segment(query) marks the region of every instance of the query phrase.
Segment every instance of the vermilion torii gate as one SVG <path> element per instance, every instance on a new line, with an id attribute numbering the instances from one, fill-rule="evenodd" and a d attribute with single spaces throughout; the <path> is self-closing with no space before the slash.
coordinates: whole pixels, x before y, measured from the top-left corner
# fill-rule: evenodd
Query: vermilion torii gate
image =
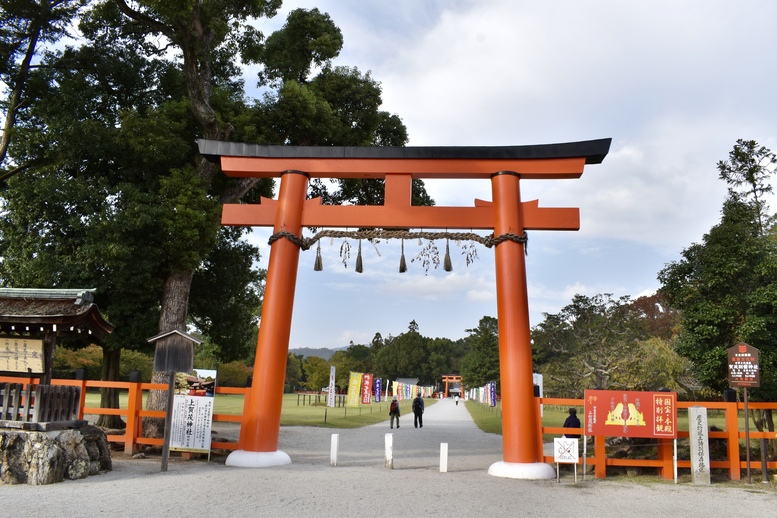
<path id="1" fill-rule="evenodd" d="M 442 380 L 445 384 L 444 396 L 446 399 L 449 395 L 449 383 L 461 383 L 462 379 L 460 375 L 443 375 Z"/>
<path id="2" fill-rule="evenodd" d="M 281 177 L 278 200 L 262 198 L 260 205 L 224 205 L 222 217 L 223 225 L 253 226 L 273 226 L 276 239 L 272 240 L 252 383 L 244 410 L 239 450 L 232 452 L 225 463 L 232 466 L 261 467 L 291 463 L 290 456 L 278 449 L 283 390 L 299 256 L 298 243 L 303 227 L 461 229 L 493 230 L 495 240 L 501 236 L 522 236 L 526 230 L 579 230 L 578 208 L 540 208 L 537 201 L 521 202 L 520 179 L 557 179 L 580 178 L 585 165 L 601 163 L 608 152 L 611 139 L 544 145 L 497 147 L 320 147 L 266 146 L 206 140 L 198 140 L 200 153 L 213 161 L 220 157 L 222 172 L 233 177 Z M 528 479 L 554 479 L 555 469 L 542 462 L 542 447 L 533 385 L 528 302 L 525 262 L 525 241 L 507 238 L 495 246 L 496 285 L 503 429 L 503 460 L 489 467 L 490 475 Z M 491 179 L 493 202 L 475 200 L 473 207 L 411 206 L 411 184 L 413 179 Z M 324 206 L 319 198 L 306 200 L 308 181 L 312 178 L 386 179 L 383 206 Z"/>

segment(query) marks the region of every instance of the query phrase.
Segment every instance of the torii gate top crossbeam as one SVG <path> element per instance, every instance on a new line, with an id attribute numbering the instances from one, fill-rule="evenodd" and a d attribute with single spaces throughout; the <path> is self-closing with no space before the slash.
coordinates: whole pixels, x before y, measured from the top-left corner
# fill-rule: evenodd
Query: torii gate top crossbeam
<path id="1" fill-rule="evenodd" d="M 276 146 L 217 141 L 198 139 L 200 153 L 214 162 L 220 157 L 223 171 L 229 176 L 242 177 L 279 177 L 284 171 L 293 170 L 303 171 L 312 177 L 329 178 L 383 178 L 391 174 L 408 173 L 414 178 L 436 178 L 457 179 L 488 178 L 497 171 L 511 171 L 520 174 L 523 179 L 577 178 L 582 174 L 584 164 L 600 164 L 609 150 L 611 139 L 604 139 L 567 143 L 522 146 L 470 147 L 406 147 Z"/>
<path id="2" fill-rule="evenodd" d="M 517 173 L 521 179 L 559 179 L 580 177 L 586 164 L 599 164 L 608 153 L 611 138 L 579 142 L 541 145 L 493 147 L 321 147 L 273 146 L 206 140 L 198 140 L 200 152 L 211 161 L 220 158 L 222 169 L 226 175 L 236 177 L 280 177 L 286 171 L 301 171 L 310 177 L 329 178 L 385 178 L 384 206 L 322 206 L 320 199 L 306 200 L 301 224 L 306 227 L 417 228 L 449 228 L 494 229 L 492 202 L 475 200 L 475 207 L 429 207 L 411 206 L 411 181 L 416 178 L 443 179 L 488 179 L 497 172 Z M 579 226 L 579 212 L 577 208 L 540 208 L 536 200 L 520 203 L 526 230 L 577 230 Z M 274 226 L 278 200 L 262 198 L 260 205 L 227 204 L 223 206 L 222 223 L 226 225 L 247 226 Z"/>

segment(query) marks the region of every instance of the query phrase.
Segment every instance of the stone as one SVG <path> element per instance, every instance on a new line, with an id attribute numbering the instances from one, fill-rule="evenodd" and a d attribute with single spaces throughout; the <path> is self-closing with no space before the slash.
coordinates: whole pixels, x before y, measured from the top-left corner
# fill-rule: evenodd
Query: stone
<path id="1" fill-rule="evenodd" d="M 0 483 L 13 484 L 45 485 L 60 482 L 65 479 L 78 479 L 110 470 L 112 466 L 107 438 L 99 428 L 87 426 L 82 429 L 63 430 L 43 432 L 4 428 L 0 428 Z"/>
<path id="2" fill-rule="evenodd" d="M 711 485 L 709 440 L 707 408 L 698 406 L 691 406 L 688 410 L 689 434 L 690 454 L 692 478 L 693 484 L 698 485 Z"/>

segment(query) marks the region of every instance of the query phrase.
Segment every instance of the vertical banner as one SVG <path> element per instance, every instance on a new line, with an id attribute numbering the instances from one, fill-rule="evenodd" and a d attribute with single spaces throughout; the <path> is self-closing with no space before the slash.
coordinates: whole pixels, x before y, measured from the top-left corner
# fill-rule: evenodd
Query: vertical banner
<path id="1" fill-rule="evenodd" d="M 376 403 L 380 403 L 381 402 L 381 398 L 382 382 L 381 378 L 376 378 L 375 381 L 375 399 Z"/>
<path id="2" fill-rule="evenodd" d="M 360 400 L 359 398 L 361 386 L 361 381 L 362 373 L 357 373 L 352 371 L 350 374 L 348 394 L 348 400 L 347 405 L 350 407 L 358 407 Z"/>
<path id="3" fill-rule="evenodd" d="M 203 453 L 210 453 L 211 431 L 214 397 L 174 395 L 171 427 L 170 446 L 170 451 L 187 451 Z"/>
<path id="4" fill-rule="evenodd" d="M 496 384 L 495 382 L 491 382 L 490 381 L 489 386 L 490 406 L 495 407 L 496 405 Z"/>
<path id="5" fill-rule="evenodd" d="M 330 368 L 330 373 L 328 390 L 327 407 L 335 407 L 335 378 L 336 368 L 332 365 Z"/>
<path id="6" fill-rule="evenodd" d="M 362 375 L 362 398 L 361 400 L 362 404 L 371 404 L 372 388 L 372 374 L 367 373 Z"/>

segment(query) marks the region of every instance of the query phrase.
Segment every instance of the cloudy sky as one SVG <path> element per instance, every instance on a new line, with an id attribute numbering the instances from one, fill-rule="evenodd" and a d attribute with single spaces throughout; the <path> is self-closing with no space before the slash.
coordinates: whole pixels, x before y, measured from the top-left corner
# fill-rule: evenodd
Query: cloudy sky
<path id="1" fill-rule="evenodd" d="M 738 138 L 751 139 L 777 151 L 777 74 L 775 70 L 777 1 L 655 1 L 387 0 L 286 1 L 282 13 L 261 25 L 268 32 L 283 25 L 289 9 L 316 7 L 329 14 L 344 34 L 344 51 L 334 64 L 358 67 L 382 84 L 384 109 L 401 117 L 410 132 L 410 146 L 490 146 L 538 144 L 612 138 L 611 151 L 602 164 L 588 166 L 580 180 L 522 181 L 522 200 L 538 199 L 541 207 L 580 207 L 580 231 L 531 232 L 527 265 L 531 324 L 540 323 L 544 313 L 557 313 L 577 293 L 641 296 L 658 289 L 657 272 L 717 223 L 726 187 L 718 178 L 716 162 L 726 159 Z M 313 272 L 314 250 L 301 255 L 290 347 L 345 347 L 351 342 L 368 344 L 376 333 L 398 335 L 415 319 L 423 336 L 461 338 L 484 316 L 496 316 L 494 253 L 478 245 L 478 260 L 467 268 L 459 246 L 450 244 L 454 271 L 430 270 L 428 275 L 413 257 L 421 250 L 416 242 L 404 244 L 409 271 L 399 274 L 399 243 L 363 244 L 364 273 L 359 274 L 339 261 L 340 242 L 323 241 L 324 272 Z M 489 181 L 427 181 L 427 189 L 439 206 L 472 206 L 474 198 L 491 199 Z M 268 260 L 267 229 L 257 229 L 252 239 L 261 244 L 264 268 Z"/>

